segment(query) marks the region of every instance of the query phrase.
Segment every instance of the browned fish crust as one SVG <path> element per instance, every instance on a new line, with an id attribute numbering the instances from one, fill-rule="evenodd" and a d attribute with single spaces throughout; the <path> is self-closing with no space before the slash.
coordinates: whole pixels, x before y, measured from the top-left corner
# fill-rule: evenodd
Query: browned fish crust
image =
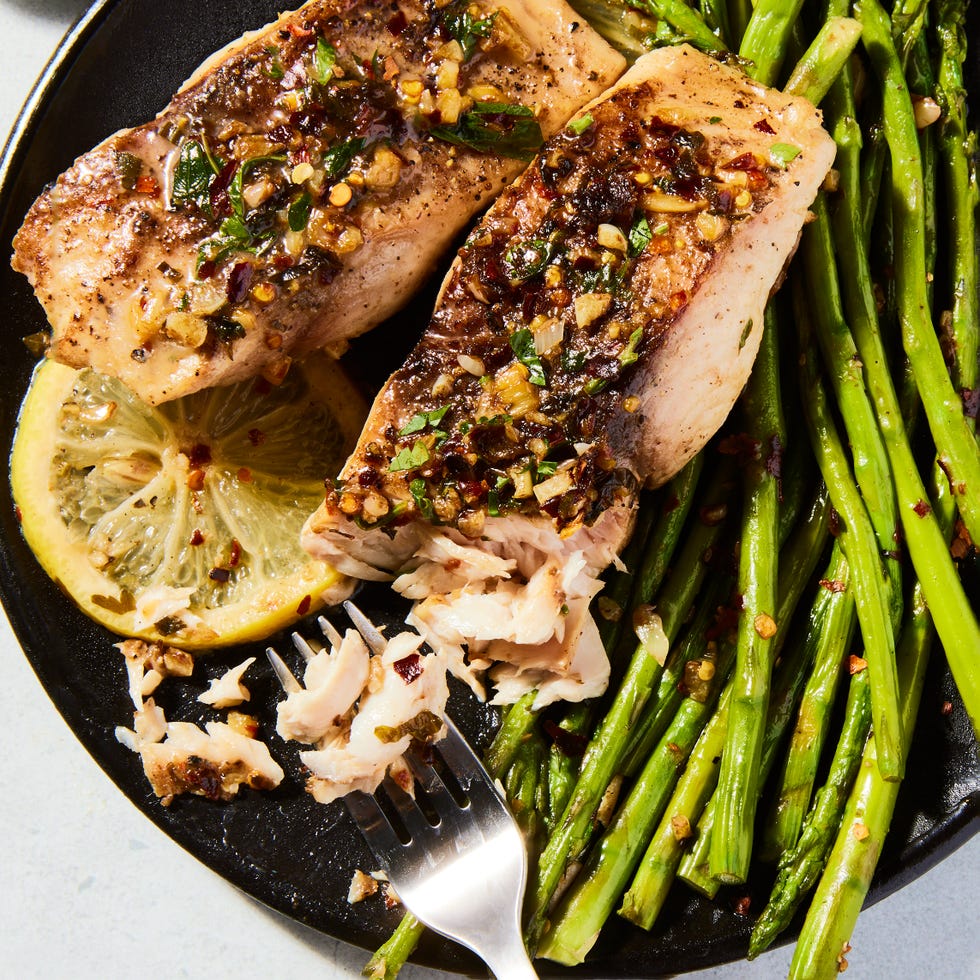
<path id="1" fill-rule="evenodd" d="M 767 209 L 788 180 L 787 167 L 810 147 L 779 142 L 792 137 L 807 142 L 819 133 L 817 158 L 829 163 L 829 141 L 807 103 L 805 124 L 792 129 L 778 118 L 788 112 L 785 97 L 772 107 L 752 89 L 732 104 L 714 104 L 706 93 L 700 116 L 685 122 L 673 113 L 660 81 L 650 79 L 621 88 L 548 142 L 527 172 L 503 194 L 461 250 L 424 337 L 378 398 L 359 448 L 325 502 L 325 512 L 354 517 L 363 528 L 422 519 L 478 537 L 486 516 L 546 515 L 565 536 L 631 496 L 652 473 L 642 448 L 646 424 L 643 397 L 661 346 L 746 224 Z M 743 346 L 762 327 L 745 308 Z M 707 389 L 701 396 L 707 403 L 717 397 Z M 703 55 L 692 68 L 705 70 Z"/>
<path id="2" fill-rule="evenodd" d="M 492 0 L 438 5 L 430 0 L 316 0 L 213 56 L 152 123 L 119 133 L 80 159 L 34 204 L 15 240 L 14 267 L 29 277 L 53 327 L 51 357 L 119 377 L 147 401 L 155 402 L 262 372 L 275 381 L 293 356 L 359 334 L 392 313 L 431 270 L 448 241 L 530 160 L 540 141 L 619 74 L 624 62 L 564 5 L 521 0 L 500 7 Z"/>

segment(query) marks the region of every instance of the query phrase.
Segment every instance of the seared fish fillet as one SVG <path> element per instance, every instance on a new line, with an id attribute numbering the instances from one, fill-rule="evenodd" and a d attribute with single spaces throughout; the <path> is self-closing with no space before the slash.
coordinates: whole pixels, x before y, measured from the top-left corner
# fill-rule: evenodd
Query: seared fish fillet
<path id="1" fill-rule="evenodd" d="M 438 6 L 430 0 L 316 0 L 224 48 L 202 66 L 154 121 L 115 135 L 81 158 L 35 202 L 15 240 L 14 268 L 28 276 L 53 328 L 50 357 L 118 377 L 147 402 L 156 403 L 263 372 L 274 381 L 295 354 L 339 343 L 368 329 L 393 313 L 428 274 L 451 239 L 525 166 L 543 140 L 624 71 L 624 61 L 563 2 L 459 0 Z"/>
<path id="2" fill-rule="evenodd" d="M 501 196 L 461 248 L 424 337 L 377 397 L 355 453 L 303 533 L 306 548 L 351 575 L 380 579 L 399 573 L 394 588 L 419 601 L 411 621 L 460 668 L 497 662 L 498 697 L 508 700 L 528 687 L 561 680 L 562 698 L 597 693 L 581 665 L 602 672 L 604 660 L 586 606 L 598 588 L 596 579 L 629 537 L 639 487 L 663 483 L 701 448 L 723 421 L 747 380 L 759 344 L 765 303 L 795 245 L 809 206 L 835 155 L 812 104 L 766 88 L 685 45 L 646 54 L 616 85 L 546 144 L 530 168 Z"/>

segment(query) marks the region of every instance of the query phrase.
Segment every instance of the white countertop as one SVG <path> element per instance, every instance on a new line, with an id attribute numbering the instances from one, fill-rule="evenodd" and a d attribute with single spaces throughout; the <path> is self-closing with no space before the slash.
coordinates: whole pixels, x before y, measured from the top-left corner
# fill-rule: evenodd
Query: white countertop
<path id="1" fill-rule="evenodd" d="M 141 815 L 113 785 L 74 738 L 36 681 L 5 620 L 0 618 L 0 754 L 3 776 L 0 806 L 0 977 L 109 980 L 133 976 L 205 978 L 283 976 L 295 979 L 358 976 L 367 954 L 291 922 L 254 902 L 192 858 Z M 975 891 L 980 878 L 980 836 L 935 869 L 861 916 L 852 944 L 850 976 L 857 978 L 980 978 L 980 914 Z M 80 0 L 0 0 L 0 138 L 10 130 L 22 101 L 63 34 L 86 4 Z M 694 980 L 765 980 L 784 976 L 791 952 L 781 948 L 756 960 L 688 975 Z M 449 975 L 419 968 L 406 968 L 404 980 L 435 980 Z"/>

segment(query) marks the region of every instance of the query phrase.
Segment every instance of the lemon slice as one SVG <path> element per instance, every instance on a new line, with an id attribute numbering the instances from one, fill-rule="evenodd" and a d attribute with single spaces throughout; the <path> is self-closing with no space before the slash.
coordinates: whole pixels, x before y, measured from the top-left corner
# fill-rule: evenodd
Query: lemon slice
<path id="1" fill-rule="evenodd" d="M 24 536 L 44 569 L 87 614 L 116 633 L 193 649 L 258 640 L 323 604 L 345 595 L 349 582 L 325 562 L 312 559 L 299 545 L 300 527 L 323 499 L 324 477 L 337 474 L 355 441 L 367 409 L 362 397 L 334 360 L 318 355 L 294 366 L 279 387 L 259 380 L 203 391 L 153 408 L 143 403 L 119 382 L 88 370 L 77 371 L 49 360 L 38 366 L 22 408 L 11 458 L 11 482 Z"/>

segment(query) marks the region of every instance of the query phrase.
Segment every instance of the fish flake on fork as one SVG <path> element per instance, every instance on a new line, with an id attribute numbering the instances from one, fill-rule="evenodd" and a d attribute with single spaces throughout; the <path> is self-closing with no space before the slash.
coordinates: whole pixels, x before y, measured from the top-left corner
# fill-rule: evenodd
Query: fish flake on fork
<path id="1" fill-rule="evenodd" d="M 344 795 L 344 803 L 404 905 L 425 925 L 477 952 L 497 978 L 520 980 L 536 976 L 523 944 L 520 916 L 527 875 L 527 854 L 523 837 L 498 787 L 452 721 L 444 716 L 445 735 L 419 752 L 413 746 L 403 757 L 414 783 L 414 793 L 406 791 L 404 782 L 387 775 L 373 793 L 356 789 Z M 343 604 L 354 626 L 374 655 L 382 655 L 388 641 L 359 609 L 349 602 Z M 267 655 L 286 694 L 303 689 L 282 659 L 271 647 Z M 292 641 L 307 663 L 318 651 L 296 632 Z M 337 647 L 342 637 L 322 615 L 317 621 L 331 645 Z"/>

